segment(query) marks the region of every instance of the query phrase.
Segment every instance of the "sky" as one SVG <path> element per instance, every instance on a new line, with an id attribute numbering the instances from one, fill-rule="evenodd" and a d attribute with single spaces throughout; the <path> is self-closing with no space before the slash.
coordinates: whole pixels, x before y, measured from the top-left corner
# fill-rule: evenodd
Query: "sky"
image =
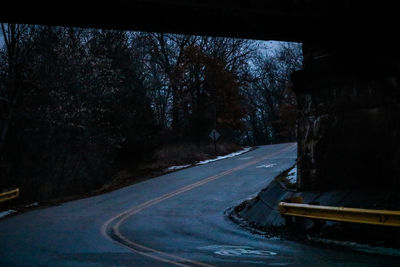
<path id="1" fill-rule="evenodd" d="M 255 41 L 259 43 L 260 47 L 260 51 L 264 52 L 271 51 L 269 52 L 274 52 L 279 46 L 279 45 L 284 42 L 271 40 L 267 41 L 259 40 L 260 41 Z M 4 39 L 2 33 L 0 29 L 0 46 L 1 48 L 4 44 Z"/>

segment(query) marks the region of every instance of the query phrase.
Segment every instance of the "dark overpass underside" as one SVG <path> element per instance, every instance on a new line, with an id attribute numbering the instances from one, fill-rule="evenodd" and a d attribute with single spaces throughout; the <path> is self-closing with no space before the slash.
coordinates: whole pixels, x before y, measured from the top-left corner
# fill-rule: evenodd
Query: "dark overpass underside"
<path id="1" fill-rule="evenodd" d="M 398 32 L 397 26 L 399 19 L 397 8 L 379 1 L 372 3 L 365 1 L 272 0 L 227 1 L 223 0 L 134 0 L 128 1 L 116 0 L 105 3 L 101 1 L 58 1 L 48 5 L 44 0 L 22 4 L 16 1 L 9 2 L 0 9 L 0 21 L 5 22 L 148 31 L 233 37 L 266 40 L 303 42 L 304 70 L 293 74 L 293 81 L 298 100 L 299 142 L 298 167 L 299 173 L 298 186 L 300 190 L 371 187 L 383 186 L 400 189 L 400 83 Z"/>
<path id="2" fill-rule="evenodd" d="M 303 41 L 341 38 L 345 37 L 359 38 L 363 37 L 374 38 L 382 34 L 382 28 L 390 28 L 395 29 L 396 15 L 396 8 L 380 4 L 368 4 L 364 1 L 273 0 L 150 0 L 78 1 L 58 1 L 50 4 L 46 1 L 33 1 L 22 4 L 17 1 L 8 1 L 7 8 L 3 5 L 0 14 L 1 21 L 35 24 L 66 25 L 81 27 L 89 27 L 179 33 L 202 35 L 211 35 L 266 40 Z"/>

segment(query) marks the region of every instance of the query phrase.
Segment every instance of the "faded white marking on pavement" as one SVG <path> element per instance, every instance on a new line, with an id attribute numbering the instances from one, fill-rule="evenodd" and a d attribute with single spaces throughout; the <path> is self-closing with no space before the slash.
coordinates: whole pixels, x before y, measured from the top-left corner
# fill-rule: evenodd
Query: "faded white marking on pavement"
<path id="1" fill-rule="evenodd" d="M 271 164 L 267 164 L 256 166 L 256 168 L 271 168 L 277 165 L 273 163 Z"/>
<path id="2" fill-rule="evenodd" d="M 218 255 L 230 257 L 245 256 L 265 257 L 274 256 L 278 254 L 275 252 L 264 250 L 259 250 L 252 247 L 246 246 L 241 246 L 221 245 L 213 245 L 209 246 L 199 247 L 200 250 L 208 250 Z"/>
<path id="3" fill-rule="evenodd" d="M 253 158 L 253 156 L 249 156 L 247 157 L 241 157 L 236 160 L 245 160 Z"/>

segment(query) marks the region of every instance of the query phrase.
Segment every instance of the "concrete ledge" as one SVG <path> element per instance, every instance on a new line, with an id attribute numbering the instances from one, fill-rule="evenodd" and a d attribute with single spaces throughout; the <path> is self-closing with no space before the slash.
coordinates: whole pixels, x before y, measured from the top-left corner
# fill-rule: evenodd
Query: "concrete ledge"
<path id="1" fill-rule="evenodd" d="M 316 191 L 296 192 L 290 191 L 280 184 L 278 181 L 274 180 L 254 198 L 246 201 L 231 210 L 229 217 L 252 232 L 260 233 L 268 237 L 277 236 L 289 239 L 301 240 L 320 239 L 355 242 L 373 246 L 377 243 L 384 247 L 400 248 L 400 231 L 397 227 L 370 225 L 364 225 L 356 223 L 330 222 L 322 222 L 315 225 L 313 220 L 305 218 L 296 218 L 295 224 L 286 226 L 284 218 L 280 215 L 278 207 L 279 203 L 289 198 L 298 197 L 303 197 L 303 204 L 311 204 L 327 206 L 342 206 L 354 208 L 400 210 L 400 197 L 398 193 L 392 192 L 356 191 Z"/>

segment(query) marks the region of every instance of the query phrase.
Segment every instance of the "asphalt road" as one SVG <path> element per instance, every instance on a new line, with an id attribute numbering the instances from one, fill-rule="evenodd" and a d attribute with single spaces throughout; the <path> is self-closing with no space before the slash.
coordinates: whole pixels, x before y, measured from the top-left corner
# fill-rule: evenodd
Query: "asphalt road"
<path id="1" fill-rule="evenodd" d="M 178 171 L 109 193 L 48 208 L 39 209 L 19 215 L 0 220 L 0 266 L 182 266 L 252 266 L 256 265 L 277 266 L 378 266 L 399 265 L 400 259 L 309 245 L 304 243 L 277 239 L 268 239 L 260 235 L 252 234 L 230 221 L 224 213 L 228 209 L 253 196 L 267 185 L 275 176 L 295 163 L 296 155 L 296 145 L 292 144 L 264 146 L 236 157 Z"/>

